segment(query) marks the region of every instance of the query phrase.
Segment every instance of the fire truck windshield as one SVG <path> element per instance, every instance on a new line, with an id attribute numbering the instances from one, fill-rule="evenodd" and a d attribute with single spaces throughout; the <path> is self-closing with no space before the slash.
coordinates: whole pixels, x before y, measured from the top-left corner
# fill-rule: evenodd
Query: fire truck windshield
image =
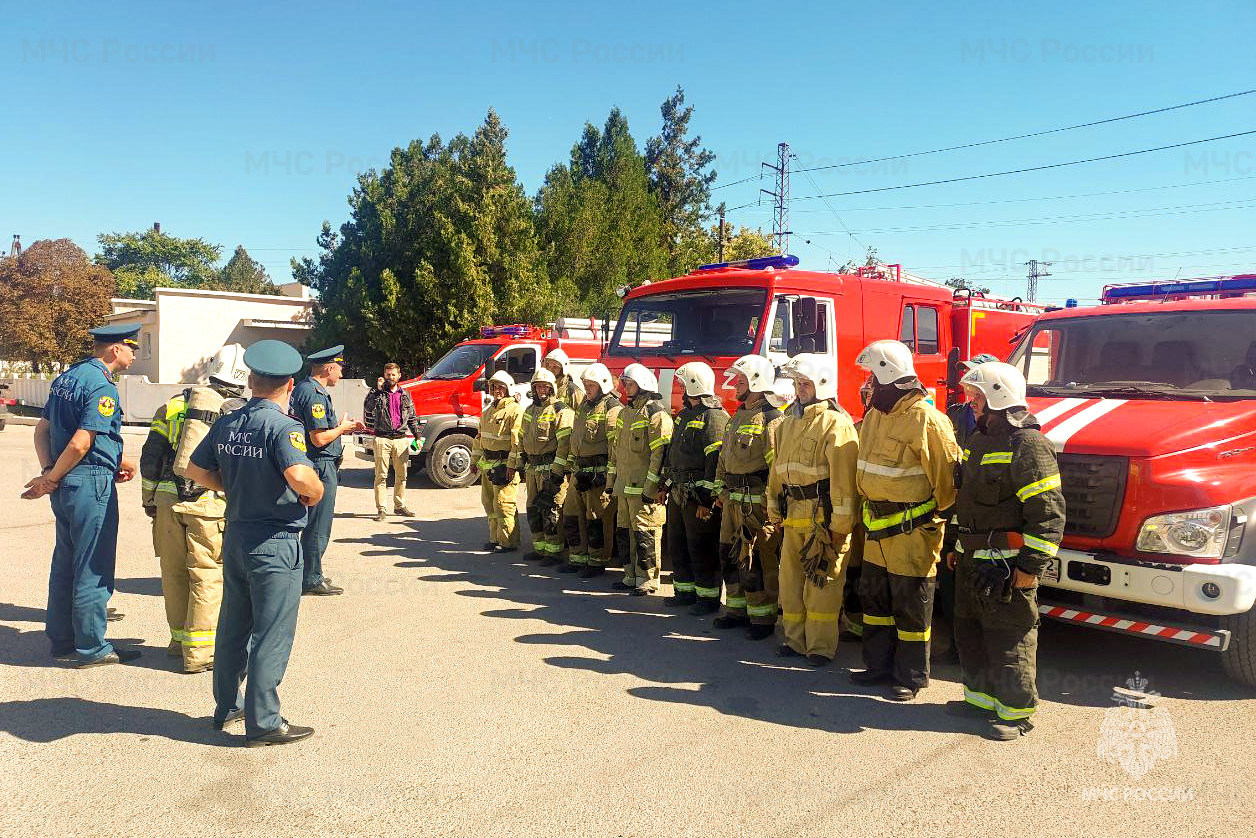
<path id="1" fill-rule="evenodd" d="M 493 354 L 499 348 L 497 344 L 477 344 L 473 343 L 456 346 L 445 355 L 423 374 L 422 380 L 461 380 L 475 373 Z"/>
<path id="2" fill-rule="evenodd" d="M 1026 374 L 1030 395 L 1076 395 L 1158 399 L 1205 400 L 1256 399 L 1256 309 L 1115 314 L 1042 321 L 1034 326 L 1009 360 Z"/>
<path id="3" fill-rule="evenodd" d="M 766 299 L 766 290 L 758 288 L 722 288 L 707 290 L 690 290 L 650 295 L 629 300 L 623 307 L 608 352 L 611 356 L 681 355 L 738 356 L 752 352 L 757 339 Z"/>

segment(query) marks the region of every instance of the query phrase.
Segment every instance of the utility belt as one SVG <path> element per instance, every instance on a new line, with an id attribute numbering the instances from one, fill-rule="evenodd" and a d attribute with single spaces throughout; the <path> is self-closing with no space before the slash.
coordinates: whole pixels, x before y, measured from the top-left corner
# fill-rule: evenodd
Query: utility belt
<path id="1" fill-rule="evenodd" d="M 696 482 L 705 478 L 706 471 L 704 467 L 688 469 L 675 468 L 669 469 L 668 478 L 671 485 L 679 487 Z"/>
<path id="2" fill-rule="evenodd" d="M 534 470 L 539 470 L 543 467 L 547 467 L 551 466 L 556 456 L 556 452 L 552 451 L 547 453 L 529 454 L 525 452 L 521 453 L 521 464 Z"/>
<path id="3" fill-rule="evenodd" d="M 813 483 L 805 485 L 783 484 L 781 493 L 792 500 L 812 500 L 830 496 L 830 479 L 823 479 Z"/>
<path id="4" fill-rule="evenodd" d="M 932 521 L 937 504 L 933 497 L 923 501 L 902 502 L 890 501 L 864 500 L 862 515 L 867 540 L 879 540 L 911 532 L 915 529 Z"/>
<path id="5" fill-rule="evenodd" d="M 979 560 L 1009 559 L 1015 556 L 1025 544 L 1025 538 L 1020 532 L 999 530 L 995 531 L 975 532 L 968 528 L 959 527 L 958 551 Z"/>
<path id="6" fill-rule="evenodd" d="M 725 473 L 723 477 L 723 484 L 731 489 L 755 489 L 762 488 L 768 481 L 769 472 L 766 468 L 758 471 L 741 474 Z"/>
<path id="7" fill-rule="evenodd" d="M 574 458 L 575 470 L 573 474 L 574 485 L 577 491 L 586 492 L 596 488 L 605 487 L 607 480 L 608 455 L 604 454 L 585 456 L 578 456 Z"/>

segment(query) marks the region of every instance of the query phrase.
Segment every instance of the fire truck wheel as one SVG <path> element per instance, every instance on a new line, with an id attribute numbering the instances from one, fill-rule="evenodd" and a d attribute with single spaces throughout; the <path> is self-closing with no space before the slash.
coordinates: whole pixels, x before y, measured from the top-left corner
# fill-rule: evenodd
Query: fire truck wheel
<path id="1" fill-rule="evenodd" d="M 1249 686 L 1256 686 L 1256 608 L 1244 613 L 1222 617 L 1222 627 L 1230 630 L 1231 634 L 1229 646 L 1222 654 L 1223 664 L 1228 675 L 1233 679 Z"/>
<path id="2" fill-rule="evenodd" d="M 440 487 L 449 489 L 462 488 L 472 485 L 476 480 L 476 475 L 471 468 L 472 461 L 471 454 L 473 438 L 465 434 L 455 433 L 441 437 L 434 444 L 427 458 L 427 472 L 432 481 Z"/>

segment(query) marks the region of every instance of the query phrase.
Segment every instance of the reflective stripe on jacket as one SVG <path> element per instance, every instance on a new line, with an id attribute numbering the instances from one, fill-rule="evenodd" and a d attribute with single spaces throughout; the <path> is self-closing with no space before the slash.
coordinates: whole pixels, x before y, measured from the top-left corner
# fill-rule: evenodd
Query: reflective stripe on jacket
<path id="1" fill-rule="evenodd" d="M 857 472 L 857 493 L 866 500 L 919 503 L 932 499 L 938 509 L 947 509 L 955 502 L 955 464 L 959 461 L 960 453 L 950 420 L 926 402 L 922 393 L 914 392 L 902 398 L 888 414 L 875 409 L 868 409 L 860 427 Z"/>
<path id="2" fill-rule="evenodd" d="M 767 497 L 768 515 L 775 520 L 781 520 L 786 527 L 802 528 L 825 527 L 842 534 L 851 532 L 857 519 L 855 480 L 858 451 L 858 438 L 849 415 L 824 401 L 798 409 L 790 408 L 775 430 L 776 455 L 771 469 Z M 780 507 L 780 494 L 785 486 L 805 487 L 814 485 L 828 480 L 828 496 L 831 507 L 831 517 L 827 522 L 816 507 L 822 506 L 817 499 L 789 499 L 785 508 Z"/>

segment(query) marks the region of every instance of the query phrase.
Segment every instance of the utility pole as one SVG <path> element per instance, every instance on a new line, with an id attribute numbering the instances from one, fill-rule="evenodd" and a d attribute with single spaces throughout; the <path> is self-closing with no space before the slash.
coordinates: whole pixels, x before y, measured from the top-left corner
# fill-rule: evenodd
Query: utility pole
<path id="1" fill-rule="evenodd" d="M 1036 302 L 1038 290 L 1038 279 L 1052 275 L 1044 269 L 1053 263 L 1044 261 L 1032 260 L 1026 263 L 1023 263 L 1029 267 L 1027 291 L 1026 298 L 1028 302 Z"/>
<path id="2" fill-rule="evenodd" d="M 9 256 L 11 258 L 15 258 L 21 255 L 22 251 L 22 246 L 20 240 L 20 234 L 14 234 Z"/>
<path id="3" fill-rule="evenodd" d="M 726 203 L 722 201 L 717 210 L 719 218 L 718 239 L 718 257 L 717 262 L 725 262 L 725 223 Z"/>
<path id="4" fill-rule="evenodd" d="M 760 164 L 776 173 L 776 191 L 760 190 L 775 199 L 774 211 L 773 236 L 777 250 L 783 255 L 788 253 L 789 238 L 792 233 L 789 229 L 789 173 L 788 164 L 790 155 L 788 143 L 783 142 L 778 144 L 778 158 L 776 166 L 766 163 Z"/>

